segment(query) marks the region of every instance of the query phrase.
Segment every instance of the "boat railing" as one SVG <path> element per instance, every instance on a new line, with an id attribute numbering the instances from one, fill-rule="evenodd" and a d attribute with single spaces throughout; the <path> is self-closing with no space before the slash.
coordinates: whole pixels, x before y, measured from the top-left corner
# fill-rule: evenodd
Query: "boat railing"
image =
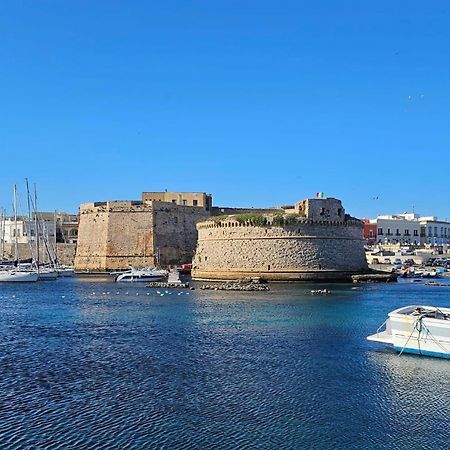
<path id="1" fill-rule="evenodd" d="M 377 336 L 377 338 L 382 331 L 382 328 L 385 327 L 385 332 L 387 327 L 387 323 L 389 319 L 388 317 L 378 328 L 376 332 Z"/>

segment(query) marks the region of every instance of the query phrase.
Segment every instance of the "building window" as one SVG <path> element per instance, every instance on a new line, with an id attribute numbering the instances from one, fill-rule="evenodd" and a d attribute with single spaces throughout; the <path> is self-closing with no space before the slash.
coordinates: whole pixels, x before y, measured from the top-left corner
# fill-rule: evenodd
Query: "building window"
<path id="1" fill-rule="evenodd" d="M 414 230 L 413 234 L 414 234 L 415 237 L 418 236 L 418 230 Z"/>
<path id="2" fill-rule="evenodd" d="M 183 198 L 182 203 L 185 207 L 187 205 L 187 201 L 188 200 L 184 199 Z"/>
<path id="3" fill-rule="evenodd" d="M 198 206 L 198 200 L 194 199 L 193 202 L 193 206 Z"/>
<path id="4" fill-rule="evenodd" d="M 176 204 L 176 199 L 172 199 L 172 203 L 175 204 Z"/>
<path id="5" fill-rule="evenodd" d="M 388 236 L 392 235 L 391 230 L 389 227 L 387 230 L 387 234 Z"/>
<path id="6" fill-rule="evenodd" d="M 378 235 L 383 235 L 383 229 L 382 228 L 378 228 Z"/>
<path id="7" fill-rule="evenodd" d="M 396 236 L 400 236 L 400 230 L 398 229 L 396 229 Z"/>
<path id="8" fill-rule="evenodd" d="M 374 237 L 373 234 L 373 230 L 369 230 L 369 238 L 373 238 Z"/>
<path id="9" fill-rule="evenodd" d="M 409 230 L 407 228 L 404 232 L 405 237 L 406 236 L 409 236 L 410 234 Z"/>

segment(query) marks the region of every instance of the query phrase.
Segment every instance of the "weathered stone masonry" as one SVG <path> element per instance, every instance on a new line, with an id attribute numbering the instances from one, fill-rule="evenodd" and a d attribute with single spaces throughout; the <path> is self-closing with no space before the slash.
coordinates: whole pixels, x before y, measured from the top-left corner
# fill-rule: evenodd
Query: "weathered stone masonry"
<path id="1" fill-rule="evenodd" d="M 297 203 L 288 225 L 274 225 L 274 219 L 278 214 L 265 214 L 267 224 L 255 225 L 248 221 L 237 220 L 237 216 L 228 216 L 221 220 L 212 218 L 197 225 L 199 236 L 193 269 L 193 277 L 197 279 L 236 279 L 259 276 L 271 280 L 310 280 L 343 279 L 352 274 L 368 270 L 364 252 L 363 223 L 346 215 L 339 200 L 333 199 L 313 199 Z"/>
<path id="2" fill-rule="evenodd" d="M 165 265 L 191 262 L 194 253 L 197 240 L 197 231 L 195 225 L 198 220 L 210 216 L 203 207 L 184 206 L 162 201 L 112 201 L 80 205 L 80 215 L 79 236 L 75 261 L 76 271 L 96 271 L 100 272 L 127 268 L 131 266 L 152 266 L 158 263 Z"/>

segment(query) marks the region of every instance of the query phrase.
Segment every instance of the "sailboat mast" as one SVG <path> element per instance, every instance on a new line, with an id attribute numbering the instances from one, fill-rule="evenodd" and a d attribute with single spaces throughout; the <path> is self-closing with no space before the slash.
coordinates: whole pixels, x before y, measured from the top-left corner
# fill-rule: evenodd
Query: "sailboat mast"
<path id="1" fill-rule="evenodd" d="M 4 257 L 4 252 L 5 228 L 6 225 L 5 220 L 5 211 L 3 207 L 1 210 L 1 221 L 0 228 L 1 232 L 0 236 L 1 242 L 1 258 L 3 261 Z"/>
<path id="2" fill-rule="evenodd" d="M 54 212 L 54 269 L 57 269 L 58 264 L 57 245 L 57 224 L 56 209 Z"/>
<path id="3" fill-rule="evenodd" d="M 34 218 L 35 230 L 36 238 L 35 236 L 36 252 L 36 263 L 39 270 L 40 261 L 39 248 L 39 242 L 40 236 L 38 223 L 37 210 L 38 206 L 37 205 L 37 194 L 36 185 L 34 182 Z"/>
<path id="4" fill-rule="evenodd" d="M 28 179 L 29 178 L 25 178 L 26 183 L 27 195 L 28 218 L 27 225 L 28 230 L 27 231 L 27 240 L 29 244 L 30 249 L 33 262 L 37 262 L 33 254 L 33 250 L 31 238 L 32 234 L 31 232 L 32 228 L 31 224 L 32 224 L 31 206 L 30 195 Z"/>
<path id="5" fill-rule="evenodd" d="M 17 265 L 18 269 L 20 265 L 19 253 L 18 238 L 17 214 L 17 189 L 16 184 L 14 184 L 13 193 L 13 205 L 14 215 L 15 245 L 15 257 Z"/>

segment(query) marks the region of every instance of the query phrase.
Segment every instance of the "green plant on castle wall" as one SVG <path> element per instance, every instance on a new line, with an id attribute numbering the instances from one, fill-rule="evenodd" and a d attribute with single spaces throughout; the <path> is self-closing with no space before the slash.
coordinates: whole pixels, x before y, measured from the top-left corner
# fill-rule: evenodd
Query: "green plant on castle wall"
<path id="1" fill-rule="evenodd" d="M 235 220 L 240 223 L 249 223 L 254 226 L 265 226 L 269 223 L 267 219 L 264 215 L 260 214 L 252 213 L 243 213 L 245 214 L 241 214 L 234 216 Z"/>
<path id="2" fill-rule="evenodd" d="M 295 214 L 288 214 L 278 213 L 268 216 L 263 214 L 253 213 L 242 213 L 244 214 L 232 215 L 224 215 L 211 217 L 200 222 L 206 222 L 211 221 L 217 224 L 224 223 L 228 221 L 234 220 L 241 224 L 249 224 L 252 226 L 260 227 L 271 226 L 282 227 L 284 226 L 295 225 L 302 216 Z"/>

